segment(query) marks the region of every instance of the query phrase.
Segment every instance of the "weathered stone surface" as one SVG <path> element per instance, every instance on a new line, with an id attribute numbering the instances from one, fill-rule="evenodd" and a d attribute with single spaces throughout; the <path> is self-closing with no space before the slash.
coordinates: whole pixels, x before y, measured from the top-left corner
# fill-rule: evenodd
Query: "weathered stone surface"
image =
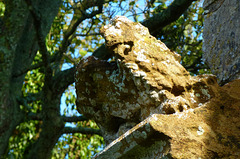
<path id="1" fill-rule="evenodd" d="M 153 126 L 150 124 L 152 120 L 156 119 L 155 115 L 152 115 L 128 131 L 110 144 L 101 152 L 95 156 L 95 158 L 102 159 L 114 158 L 133 159 L 148 159 L 157 158 L 170 157 L 170 138 L 162 133 L 155 130 Z"/>
<path id="2" fill-rule="evenodd" d="M 94 119 L 102 130 L 104 139 L 108 145 L 96 158 L 166 158 L 240 158 L 240 80 L 234 80 L 220 88 L 214 75 L 204 75 L 193 77 L 179 64 L 179 56 L 175 53 L 170 51 L 162 42 L 157 40 L 149 34 L 148 30 L 138 23 L 134 23 L 124 17 L 117 17 L 112 23 L 106 26 L 101 30 L 106 41 L 106 47 L 113 57 L 111 62 L 104 60 L 100 60 L 92 56 L 82 59 L 78 66 L 76 76 L 77 102 L 78 111 L 88 117 Z"/>
<path id="3" fill-rule="evenodd" d="M 213 74 L 217 76 L 219 83 L 222 85 L 234 79 L 240 79 L 240 26 L 239 28 L 240 20 L 240 0 L 205 0 L 204 3 L 205 14 L 204 21 L 204 26 L 203 37 L 204 41 L 203 46 L 203 52 L 204 50 L 203 58 L 209 66 Z"/>
<path id="4" fill-rule="evenodd" d="M 221 88 L 216 84 L 212 87 L 216 93 L 218 92 L 214 98 L 200 107 L 169 115 L 157 114 L 152 115 L 117 139 L 108 146 L 94 158 L 102 159 L 113 158 L 144 158 L 148 159 L 153 158 L 176 158 L 180 159 L 195 158 L 209 159 L 214 158 L 228 159 L 230 158 L 235 159 L 240 158 L 240 98 L 239 94 L 240 86 L 240 80 L 236 80 Z"/>
<path id="5" fill-rule="evenodd" d="M 152 114 L 171 114 L 181 112 L 201 106 L 215 96 L 216 92 L 212 89 L 212 85 L 216 85 L 216 80 L 215 76 L 207 75 L 192 77 L 188 73 L 179 62 L 181 57 L 175 53 L 170 51 L 161 41 L 157 40 L 149 34 L 148 29 L 139 24 L 131 21 L 124 17 L 118 17 L 111 22 L 113 23 L 106 26 L 101 30 L 106 41 L 106 47 L 112 54 L 114 62 L 110 62 L 98 59 L 92 56 L 82 59 L 77 69 L 76 77 L 77 101 L 77 105 L 79 112 L 90 118 L 94 119 L 102 130 L 106 143 L 109 143 L 118 137 L 138 123 L 142 121 Z"/>

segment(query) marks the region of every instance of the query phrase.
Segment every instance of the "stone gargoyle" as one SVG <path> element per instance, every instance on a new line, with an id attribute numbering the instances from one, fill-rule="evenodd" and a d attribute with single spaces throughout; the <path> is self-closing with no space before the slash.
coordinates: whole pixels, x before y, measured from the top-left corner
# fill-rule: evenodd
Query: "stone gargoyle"
<path id="1" fill-rule="evenodd" d="M 102 60 L 92 56 L 87 57 L 82 59 L 77 67 L 76 78 L 77 104 L 77 108 L 80 113 L 96 121 L 102 132 L 104 138 L 107 144 L 109 143 L 152 114 L 173 114 L 193 109 L 201 106 L 215 96 L 216 93 L 213 88 L 217 84 L 215 76 L 211 75 L 190 76 L 189 72 L 180 64 L 180 56 L 166 47 L 164 43 L 151 36 L 147 28 L 138 23 L 133 22 L 123 16 L 119 16 L 114 19 L 111 24 L 105 26 L 100 30 L 106 41 L 105 45 L 107 49 L 111 54 L 111 60 Z"/>

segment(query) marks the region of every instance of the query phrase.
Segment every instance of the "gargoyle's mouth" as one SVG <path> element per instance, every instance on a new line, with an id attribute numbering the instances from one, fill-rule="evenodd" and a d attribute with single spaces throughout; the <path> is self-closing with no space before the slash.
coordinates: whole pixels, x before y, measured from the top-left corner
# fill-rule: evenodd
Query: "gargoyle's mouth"
<path id="1" fill-rule="evenodd" d="M 108 124 L 111 132 L 112 131 L 114 132 L 112 133 L 117 133 L 119 129 L 120 125 L 123 125 L 121 124 L 126 123 L 126 120 L 118 117 L 111 117 L 111 121 L 110 119 Z"/>

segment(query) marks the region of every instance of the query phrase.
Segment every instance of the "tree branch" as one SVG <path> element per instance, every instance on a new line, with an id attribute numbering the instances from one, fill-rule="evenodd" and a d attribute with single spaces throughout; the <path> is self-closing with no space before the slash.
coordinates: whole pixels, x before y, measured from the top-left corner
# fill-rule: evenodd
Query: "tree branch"
<path id="1" fill-rule="evenodd" d="M 77 122 L 89 120 L 89 119 L 84 116 L 75 116 L 71 117 L 63 116 L 62 117 L 65 123 L 66 122 Z"/>
<path id="2" fill-rule="evenodd" d="M 13 75 L 13 77 L 18 77 L 28 72 L 29 71 L 36 69 L 37 69 L 44 66 L 44 62 L 40 62 L 35 64 L 34 64 L 30 66 L 24 70 L 19 71 L 18 73 Z M 54 62 L 56 59 L 56 54 L 55 56 L 51 56 L 50 58 L 50 62 L 49 60 L 50 64 Z"/>
<path id="3" fill-rule="evenodd" d="M 27 114 L 27 119 L 33 120 L 37 120 L 42 121 L 43 119 L 42 118 L 42 114 L 38 113 L 33 113 L 31 112 Z"/>
<path id="4" fill-rule="evenodd" d="M 66 52 L 67 48 L 70 45 L 71 41 L 70 35 L 71 37 L 75 32 L 79 24 L 83 22 L 83 21 L 87 19 L 92 18 L 98 14 L 102 13 L 102 5 L 103 5 L 105 1 L 102 0 L 97 2 L 98 6 L 101 6 L 98 9 L 98 10 L 91 12 L 93 13 L 87 14 L 87 13 L 82 11 L 81 17 L 76 20 L 76 18 L 76 17 L 80 16 L 75 14 L 77 14 L 77 12 L 74 13 L 73 18 L 71 22 L 72 23 L 74 24 L 70 24 L 70 26 L 64 34 L 64 37 L 59 49 L 58 53 L 57 51 L 58 56 L 57 61 L 60 61 L 62 58 L 64 52 Z M 75 19 L 76 21 L 74 22 Z M 99 3 L 100 2 L 102 3 Z"/>
<path id="5" fill-rule="evenodd" d="M 52 88 L 56 89 L 56 92 L 62 93 L 68 86 L 74 82 L 74 77 L 75 69 L 77 68 L 73 67 L 72 68 L 62 71 L 58 72 L 54 77 L 52 83 L 53 87 Z"/>
<path id="6" fill-rule="evenodd" d="M 35 101 L 41 100 L 43 95 L 43 93 L 44 92 L 40 91 L 37 93 L 28 93 L 26 97 L 25 98 L 27 99 L 27 103 L 31 103 Z"/>
<path id="7" fill-rule="evenodd" d="M 33 17 L 33 21 L 36 31 L 37 37 L 39 48 L 39 50 L 42 55 L 43 60 L 45 69 L 45 80 L 50 81 L 52 77 L 52 70 L 50 66 L 49 53 L 46 46 L 45 36 L 43 36 L 42 21 L 40 12 L 38 13 L 37 14 L 38 9 L 33 6 L 31 0 L 25 0 L 28 5 L 30 12 Z M 48 83 L 50 83 L 49 81 Z"/>
<path id="8" fill-rule="evenodd" d="M 63 121 L 66 122 L 79 122 L 89 120 L 89 119 L 84 116 L 71 116 L 73 117 L 62 116 Z M 40 113 L 36 113 L 30 112 L 29 114 L 28 112 L 27 118 L 31 120 L 42 120 L 42 114 Z"/>
<path id="9" fill-rule="evenodd" d="M 62 134 L 70 133 L 74 133 L 89 134 L 94 135 L 94 134 L 102 136 L 100 129 L 87 128 L 83 127 L 75 127 L 77 128 L 70 127 L 66 127 L 62 130 Z"/>
<path id="10" fill-rule="evenodd" d="M 99 33 L 91 33 L 87 34 L 75 34 L 75 36 L 91 36 L 102 35 Z"/>
<path id="11" fill-rule="evenodd" d="M 197 1 L 195 0 L 175 0 L 167 9 L 160 13 L 156 14 L 142 22 L 142 24 L 148 28 L 151 34 L 152 34 L 156 31 L 173 22 L 177 20 L 187 9 L 192 3 L 193 1 Z"/>
<path id="12" fill-rule="evenodd" d="M 83 0 L 85 1 L 81 1 L 77 7 L 79 7 L 79 6 L 84 10 L 86 10 L 92 7 L 94 7 L 102 5 L 106 3 L 108 3 L 114 0 Z"/>
<path id="13" fill-rule="evenodd" d="M 89 120 L 89 119 L 84 116 L 73 116 L 71 117 L 63 116 L 60 118 L 62 118 L 64 122 L 79 122 Z M 43 120 L 43 117 L 41 113 L 35 113 L 31 112 L 27 114 L 27 118 L 31 120 L 39 120 L 39 121 Z"/>

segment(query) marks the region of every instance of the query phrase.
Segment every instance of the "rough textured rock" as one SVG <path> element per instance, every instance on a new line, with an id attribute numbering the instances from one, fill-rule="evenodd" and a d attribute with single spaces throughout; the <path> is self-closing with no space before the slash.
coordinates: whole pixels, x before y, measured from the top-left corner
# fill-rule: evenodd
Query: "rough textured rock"
<path id="1" fill-rule="evenodd" d="M 175 158 L 183 159 L 188 158 L 240 158 L 240 80 L 235 80 L 221 87 L 218 85 L 216 77 L 212 75 L 204 75 L 193 77 L 185 70 L 179 62 L 181 58 L 175 53 L 170 51 L 162 42 L 157 40 L 149 34 L 148 30 L 139 23 L 134 23 L 124 17 L 117 17 L 112 23 L 104 27 L 101 31 L 106 41 L 105 46 L 112 55 L 112 59 L 107 61 L 98 59 L 92 56 L 87 57 L 81 60 L 78 66 L 76 76 L 77 103 L 78 111 L 86 116 L 95 120 L 101 129 L 105 140 L 108 145 L 96 158 Z"/>
<path id="2" fill-rule="evenodd" d="M 195 158 L 209 159 L 211 158 L 232 159 L 236 159 L 240 158 L 240 91 L 240 80 L 236 80 L 221 88 L 216 84 L 211 87 L 216 92 L 218 92 L 214 98 L 200 107 L 169 115 L 158 114 L 154 114 L 149 117 L 117 139 L 108 146 L 94 158 L 102 159 L 113 158 L 139 158 L 143 159 L 158 158 L 176 158 L 180 159 Z"/>
<path id="3" fill-rule="evenodd" d="M 211 69 L 212 73 L 216 75 L 220 84 L 222 85 L 234 79 L 240 79 L 240 26 L 239 28 L 240 20 L 240 0 L 205 0 L 204 3 L 205 15 L 203 37 L 204 38 L 203 49 L 204 52 L 203 57 Z"/>
<path id="4" fill-rule="evenodd" d="M 113 57 L 110 62 L 98 59 L 92 56 L 82 59 L 77 69 L 76 77 L 77 105 L 79 112 L 90 118 L 94 119 L 102 130 L 104 138 L 107 144 L 109 143 L 140 122 L 147 118 L 150 114 L 171 114 L 181 112 L 201 106 L 207 102 L 216 95 L 215 90 L 211 87 L 216 85 L 216 80 L 215 76 L 207 75 L 192 77 L 188 73 L 179 62 L 181 57 L 175 53 L 170 51 L 161 41 L 157 40 L 149 34 L 148 29 L 139 24 L 131 21 L 124 17 L 117 17 L 112 23 L 102 28 L 101 31 L 106 41 L 106 47 L 111 53 Z"/>

